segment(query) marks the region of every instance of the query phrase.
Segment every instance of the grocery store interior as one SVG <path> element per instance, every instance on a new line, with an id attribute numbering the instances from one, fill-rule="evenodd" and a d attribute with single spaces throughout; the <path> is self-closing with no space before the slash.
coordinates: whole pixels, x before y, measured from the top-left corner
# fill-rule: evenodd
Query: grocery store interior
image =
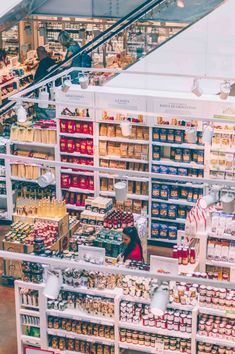
<path id="1" fill-rule="evenodd" d="M 139 354 L 143 353 L 170 354 L 235 354 L 235 44 L 235 0 L 66 0 L 7 0 L 0 7 L 0 354 Z"/>

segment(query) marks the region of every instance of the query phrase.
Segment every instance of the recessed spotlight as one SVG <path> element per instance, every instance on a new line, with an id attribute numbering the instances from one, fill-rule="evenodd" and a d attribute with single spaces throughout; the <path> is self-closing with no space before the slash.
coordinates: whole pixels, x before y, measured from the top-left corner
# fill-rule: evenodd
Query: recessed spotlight
<path id="1" fill-rule="evenodd" d="M 178 0 L 176 1 L 177 7 L 182 8 L 186 7 L 185 6 L 184 0 Z"/>

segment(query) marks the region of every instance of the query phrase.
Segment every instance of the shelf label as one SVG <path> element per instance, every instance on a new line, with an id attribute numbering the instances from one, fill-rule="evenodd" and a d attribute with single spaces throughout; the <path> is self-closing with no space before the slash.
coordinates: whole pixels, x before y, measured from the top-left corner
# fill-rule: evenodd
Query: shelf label
<path id="1" fill-rule="evenodd" d="M 70 90 L 66 93 L 63 93 L 62 90 L 58 89 L 56 91 L 56 98 L 57 104 L 59 104 L 61 100 L 63 102 L 64 100 L 69 101 L 69 105 L 70 104 L 76 103 L 77 106 L 81 105 L 82 106 L 93 108 L 94 106 L 94 94 L 93 92 L 76 90 Z"/>

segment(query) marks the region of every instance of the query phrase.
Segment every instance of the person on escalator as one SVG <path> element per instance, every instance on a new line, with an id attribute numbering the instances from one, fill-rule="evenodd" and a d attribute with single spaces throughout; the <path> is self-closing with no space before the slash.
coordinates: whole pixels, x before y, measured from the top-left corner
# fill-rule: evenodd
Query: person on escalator
<path id="1" fill-rule="evenodd" d="M 58 36 L 58 40 L 60 44 L 67 48 L 66 56 L 65 59 L 68 59 L 75 54 L 79 52 L 81 48 L 79 44 L 74 39 L 70 37 L 69 33 L 66 31 L 61 31 Z M 90 56 L 86 53 L 77 56 L 71 60 L 68 65 L 72 66 L 73 67 L 91 67 L 91 60 Z M 79 71 L 74 71 L 70 74 L 72 81 L 74 84 L 79 83 L 79 77 L 78 79 Z"/>
<path id="2" fill-rule="evenodd" d="M 49 54 L 43 46 L 39 46 L 37 49 L 37 55 L 39 60 L 39 64 L 36 70 L 34 77 L 34 81 L 37 82 L 37 81 L 43 79 L 48 73 L 49 75 L 50 70 L 56 64 L 54 60 L 49 56 Z"/>

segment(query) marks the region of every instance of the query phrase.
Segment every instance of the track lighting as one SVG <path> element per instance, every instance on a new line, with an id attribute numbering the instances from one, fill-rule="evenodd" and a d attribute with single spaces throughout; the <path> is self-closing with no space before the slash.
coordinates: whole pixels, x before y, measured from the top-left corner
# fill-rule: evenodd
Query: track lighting
<path id="1" fill-rule="evenodd" d="M 41 108 L 45 109 L 48 108 L 49 93 L 48 92 L 47 87 L 43 86 L 45 87 L 40 88 L 39 93 L 39 100 L 38 107 Z"/>
<path id="2" fill-rule="evenodd" d="M 131 131 L 132 127 L 131 126 L 131 122 L 127 120 L 123 120 L 120 124 L 121 129 L 122 131 L 122 135 L 125 137 L 129 137 L 131 135 Z"/>
<path id="3" fill-rule="evenodd" d="M 42 188 L 45 188 L 50 185 L 55 184 L 55 177 L 54 173 L 51 172 L 51 170 L 48 170 L 47 172 L 40 176 L 37 180 L 38 185 Z"/>
<path id="4" fill-rule="evenodd" d="M 184 0 L 178 0 L 176 1 L 177 7 L 182 8 L 186 7 L 185 6 Z"/>
<path id="5" fill-rule="evenodd" d="M 20 123 L 25 123 L 27 120 L 27 111 L 25 109 L 22 105 L 20 105 L 17 110 L 17 121 Z"/>
<path id="6" fill-rule="evenodd" d="M 227 81 L 225 81 L 225 82 L 221 84 L 220 89 L 220 97 L 222 100 L 226 100 L 230 94 L 231 90 L 231 86 L 229 82 Z"/>
<path id="7" fill-rule="evenodd" d="M 55 300 L 58 298 L 61 288 L 62 284 L 62 276 L 61 271 L 53 270 L 54 271 L 48 270 L 46 272 L 46 285 L 44 289 L 43 294 L 46 298 L 50 299 Z"/>
<path id="8" fill-rule="evenodd" d="M 213 205 L 219 201 L 219 195 L 220 187 L 218 186 L 213 186 L 210 192 L 206 195 L 202 197 L 199 201 L 199 206 L 203 209 L 207 209 L 209 207 Z"/>
<path id="9" fill-rule="evenodd" d="M 201 96 L 203 92 L 199 85 L 199 83 L 198 79 L 194 79 L 193 84 L 191 91 L 194 95 L 195 94 L 198 98 L 199 97 Z"/>
<path id="10" fill-rule="evenodd" d="M 224 213 L 231 214 L 234 212 L 234 208 L 235 204 L 234 194 L 230 192 L 229 192 L 225 194 L 221 197 L 221 200 Z"/>
<path id="11" fill-rule="evenodd" d="M 150 307 L 151 313 L 155 316 L 162 317 L 164 314 L 167 308 L 169 301 L 169 288 L 168 284 L 164 285 L 165 284 L 161 284 L 154 292 L 151 301 Z"/>
<path id="12" fill-rule="evenodd" d="M 64 93 L 67 93 L 68 92 L 72 85 L 71 78 L 69 76 L 65 76 L 67 77 L 64 77 L 62 81 L 63 83 L 62 82 L 62 86 L 61 88 Z"/>

